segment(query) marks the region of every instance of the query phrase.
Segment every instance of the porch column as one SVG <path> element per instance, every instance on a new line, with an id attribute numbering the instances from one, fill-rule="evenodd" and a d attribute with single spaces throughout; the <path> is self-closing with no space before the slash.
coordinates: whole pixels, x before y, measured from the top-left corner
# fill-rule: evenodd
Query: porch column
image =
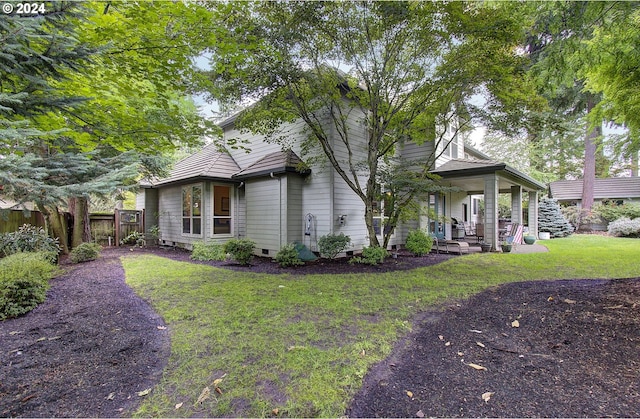
<path id="1" fill-rule="evenodd" d="M 499 239 L 498 210 L 498 199 L 499 191 L 498 178 L 496 174 L 486 175 L 484 179 L 485 181 L 484 191 L 485 205 L 484 224 L 485 242 L 491 245 L 492 250 L 496 250 L 498 245 Z"/>
<path id="2" fill-rule="evenodd" d="M 522 186 L 511 186 L 511 222 L 514 223 L 522 224 Z"/>
<path id="3" fill-rule="evenodd" d="M 538 238 L 538 191 L 529 191 L 528 214 L 528 220 L 529 234 L 534 236 Z"/>

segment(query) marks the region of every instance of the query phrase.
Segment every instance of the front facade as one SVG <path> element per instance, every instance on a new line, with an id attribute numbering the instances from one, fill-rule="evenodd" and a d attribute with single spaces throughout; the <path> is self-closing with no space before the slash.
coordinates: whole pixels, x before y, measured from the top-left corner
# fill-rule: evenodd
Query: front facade
<path id="1" fill-rule="evenodd" d="M 272 257 L 286 244 L 297 241 L 317 252 L 319 238 L 330 233 L 343 233 L 351 238 L 350 252 L 358 252 L 369 243 L 364 218 L 364 204 L 329 163 L 306 167 L 300 158 L 300 144 L 303 128 L 302 124 L 292 124 L 281 129 L 290 139 L 290 149 L 283 151 L 280 145 L 267 142 L 261 136 L 238 131 L 232 118 L 221 124 L 224 136 L 222 144 L 245 144 L 250 151 L 228 147 L 223 150 L 212 144 L 176 164 L 170 176 L 145 185 L 138 197 L 138 207 L 147 209 L 146 229 L 155 224 L 159 226 L 161 244 L 190 248 L 195 241 L 225 242 L 231 238 L 248 238 L 256 242 L 256 254 Z M 537 194 L 544 186 L 502 163 L 491 161 L 478 151 L 464 145 L 462 138 L 452 131 L 451 136 L 441 143 L 436 151 L 439 156 L 433 172 L 441 176 L 444 185 L 457 187 L 458 192 L 431 195 L 421 206 L 440 216 L 439 221 L 424 216 L 398 226 L 390 243 L 391 247 L 402 246 L 409 230 L 419 228 L 449 238 L 455 236 L 450 219 L 486 224 L 486 240 L 495 248 L 498 244 L 497 194 L 505 191 L 512 194 L 513 217 L 517 223 L 521 219 L 523 197 L 529 197 L 530 220 L 537 220 Z M 433 141 L 422 145 L 408 144 L 398 150 L 403 158 L 422 159 L 432 154 Z M 349 151 L 357 157 L 366 153 L 365 130 L 354 121 L 354 131 L 361 129 L 361 147 L 355 146 Z M 385 211 L 382 202 L 375 217 L 376 230 L 382 240 Z M 335 136 L 334 149 L 339 159 L 347 160 L 347 152 Z M 480 202 L 484 195 L 484 214 L 480 210 Z M 528 228 L 535 234 L 537 230 L 535 223 Z"/>

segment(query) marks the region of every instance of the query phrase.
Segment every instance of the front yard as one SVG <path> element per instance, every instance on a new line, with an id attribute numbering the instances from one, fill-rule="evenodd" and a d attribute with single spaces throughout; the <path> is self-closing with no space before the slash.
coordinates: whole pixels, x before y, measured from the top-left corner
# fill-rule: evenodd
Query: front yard
<path id="1" fill-rule="evenodd" d="M 524 254 L 476 254 L 452 259 L 435 266 L 407 271 L 371 274 L 325 275 L 273 275 L 239 272 L 171 260 L 151 255 L 133 255 L 122 258 L 128 284 L 160 314 L 169 326 L 171 338 L 171 356 L 162 380 L 145 399 L 137 413 L 141 416 L 179 417 L 202 416 L 252 416 L 338 417 L 344 415 L 348 403 L 360 387 L 367 370 L 390 354 L 399 338 L 408 334 L 418 313 L 435 309 L 452 300 L 465 298 L 494 285 L 525 280 L 623 278 L 640 277 L 640 240 L 578 235 L 542 242 L 550 248 L 550 253 Z"/>

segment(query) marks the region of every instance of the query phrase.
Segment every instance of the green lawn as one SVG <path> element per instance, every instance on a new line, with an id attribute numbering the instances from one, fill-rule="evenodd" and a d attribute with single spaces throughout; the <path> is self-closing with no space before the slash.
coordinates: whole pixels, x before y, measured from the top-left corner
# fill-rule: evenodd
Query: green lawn
<path id="1" fill-rule="evenodd" d="M 432 309 L 447 299 L 466 297 L 493 285 L 512 281 L 584 278 L 619 278 L 640 276 L 640 240 L 579 235 L 542 242 L 550 248 L 550 253 L 528 254 L 477 254 L 455 258 L 436 266 L 386 274 L 295 276 L 241 273 L 147 255 L 123 257 L 127 282 L 139 295 L 148 301 L 170 326 L 172 353 L 161 383 L 147 396 L 138 412 L 138 416 L 184 417 L 191 416 L 262 416 L 341 417 L 349 400 L 359 387 L 368 368 L 388 355 L 397 339 L 411 329 L 411 322 L 418 311 Z M 200 403 L 196 402 L 207 386 L 211 395 Z"/>

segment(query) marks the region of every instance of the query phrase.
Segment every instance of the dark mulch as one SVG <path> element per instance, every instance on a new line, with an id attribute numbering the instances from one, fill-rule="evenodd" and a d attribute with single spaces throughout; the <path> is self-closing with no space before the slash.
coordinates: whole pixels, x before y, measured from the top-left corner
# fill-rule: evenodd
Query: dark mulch
<path id="1" fill-rule="evenodd" d="M 169 335 L 161 318 L 124 283 L 124 273 L 116 252 L 105 252 L 99 260 L 78 265 L 62 265 L 68 272 L 52 280 L 46 301 L 25 316 L 0 322 L 0 416 L 39 417 L 106 417 L 129 416 L 128 411 L 138 405 L 140 397 L 136 393 L 151 387 L 157 382 L 170 354 Z"/>
<path id="2" fill-rule="evenodd" d="M 364 385 L 351 403 L 347 414 L 352 417 L 640 417 L 640 278 L 620 280 L 584 280 L 514 283 L 493 288 L 457 305 L 450 306 L 439 312 L 423 313 L 416 325 L 414 333 L 398 344 L 391 357 L 378 365 L 366 376 Z M 492 393 L 487 402 L 481 398 L 484 393 Z M 468 364 L 475 364 L 487 370 L 476 370 Z M 519 321 L 519 327 L 512 327 L 515 320 Z"/>
<path id="3" fill-rule="evenodd" d="M 543 416 L 554 417 L 615 416 L 640 417 L 640 279 L 608 281 L 558 281 L 502 285 L 437 312 L 422 313 L 416 321 L 413 333 L 400 342 L 390 358 L 371 369 L 361 390 L 351 402 L 347 414 L 352 417 L 487 416 Z M 69 272 L 53 280 L 47 300 L 32 312 L 20 318 L 0 322 L 0 416 L 41 417 L 106 417 L 129 416 L 142 400 L 137 393 L 153 386 L 159 379 L 169 355 L 169 336 L 161 318 L 126 286 L 118 258 L 130 249 L 106 249 L 99 260 L 79 265 L 65 265 Z M 229 269 L 271 273 L 289 272 L 295 274 L 362 272 L 381 272 L 432 265 L 452 257 L 448 255 L 430 255 L 420 258 L 403 254 L 376 267 L 349 264 L 343 261 L 317 262 L 284 270 L 267 258 L 255 258 L 250 267 L 241 267 L 228 262 L 205 263 Z M 180 250 L 136 249 L 132 252 L 147 252 L 187 262 L 189 254 Z M 480 398 L 485 391 L 494 393 L 487 403 Z M 469 362 L 488 368 L 485 372 L 472 369 Z M 521 327 L 511 327 L 516 318 Z"/>
<path id="4" fill-rule="evenodd" d="M 371 273 L 378 273 L 403 270 L 408 270 L 433 265 L 458 256 L 450 254 L 437 254 L 433 253 L 420 257 L 416 257 L 404 249 L 395 252 L 397 257 L 386 258 L 383 263 L 375 265 L 357 264 L 348 263 L 349 259 L 341 258 L 333 260 L 319 259 L 315 261 L 304 263 L 306 265 L 283 268 L 271 258 L 265 257 L 253 257 L 249 266 L 242 266 L 232 261 L 194 261 L 190 259 L 190 252 L 177 248 L 164 248 L 151 247 L 143 249 L 134 248 L 133 252 L 147 252 L 177 260 L 190 262 L 239 271 L 273 274 L 279 274 L 286 273 L 296 275 L 319 274 Z"/>

